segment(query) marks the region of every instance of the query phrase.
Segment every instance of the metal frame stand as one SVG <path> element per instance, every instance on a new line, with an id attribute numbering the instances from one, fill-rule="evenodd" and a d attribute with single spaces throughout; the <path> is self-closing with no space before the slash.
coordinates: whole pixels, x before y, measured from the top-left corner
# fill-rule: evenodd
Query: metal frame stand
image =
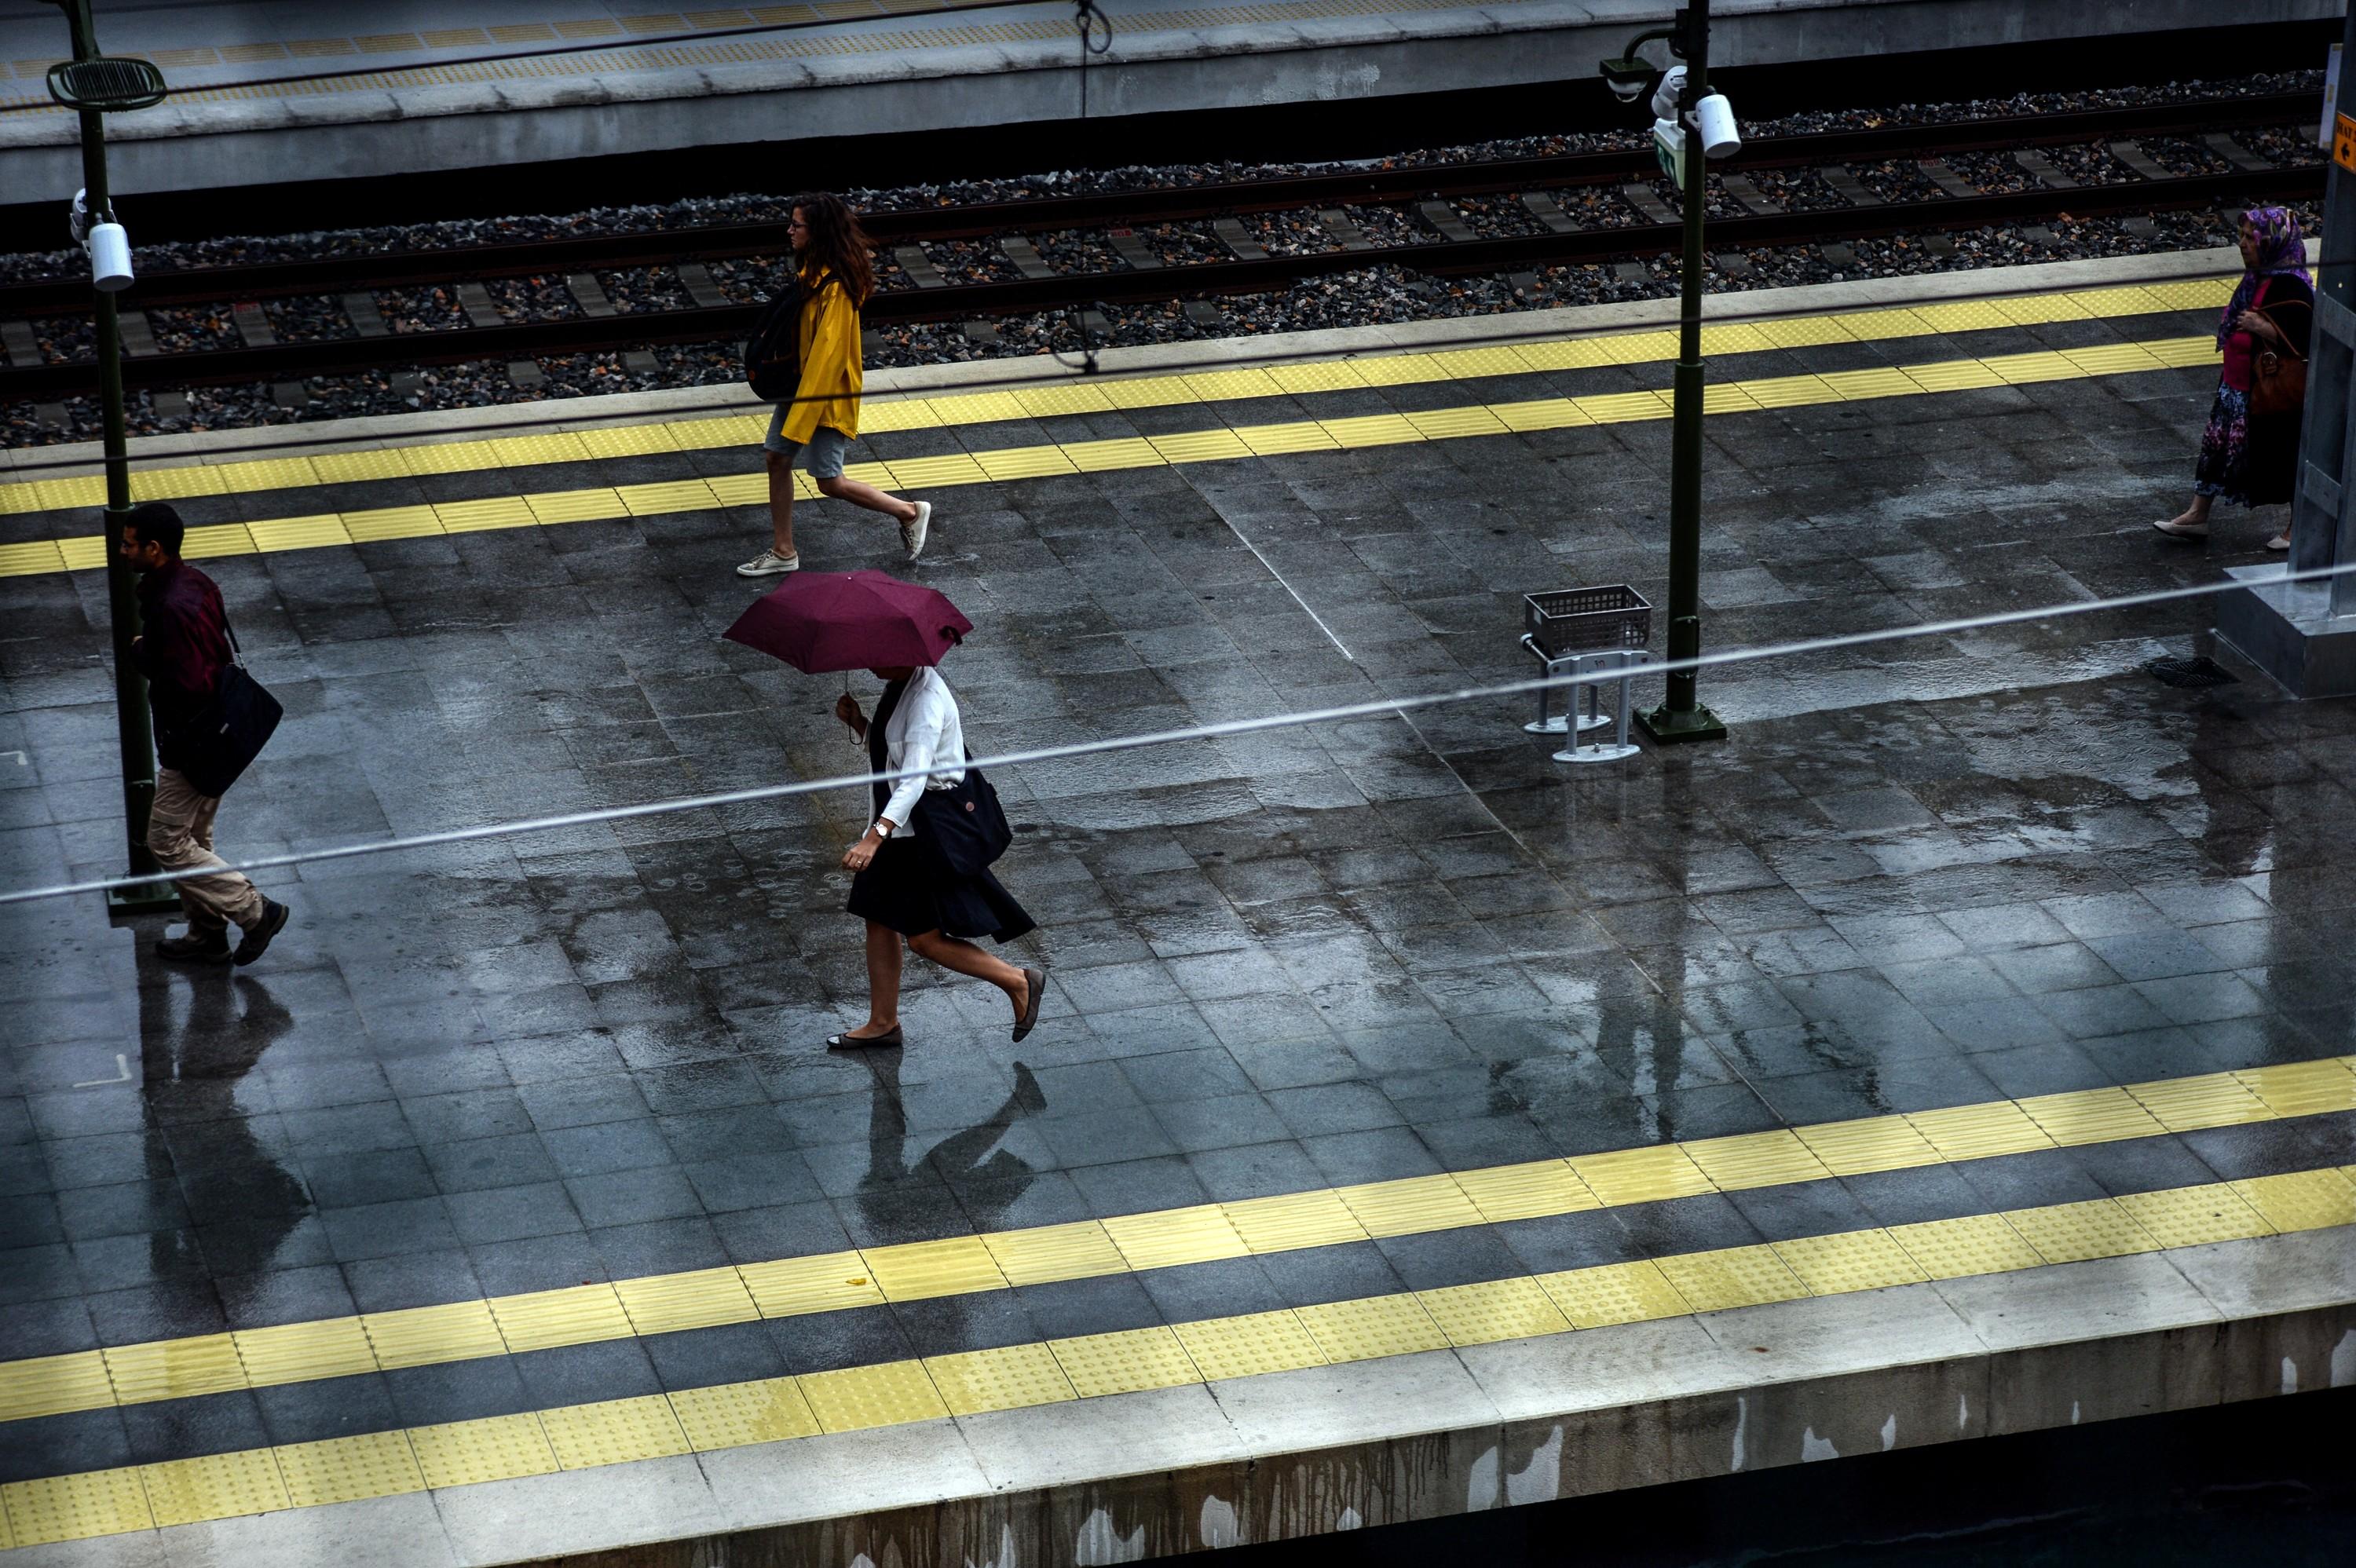
<path id="1" fill-rule="evenodd" d="M 1576 688 L 1566 697 L 1564 714 L 1548 716 L 1553 688 L 1542 687 L 1537 691 L 1537 720 L 1523 724 L 1524 732 L 1531 734 L 1560 735 L 1569 732 L 1574 719 L 1580 734 L 1610 722 L 1598 713 L 1579 716 Z M 1569 670 L 1581 656 L 1548 656 L 1533 635 L 1525 634 L 1521 640 L 1523 647 L 1540 661 L 1548 678 Z"/>
<path id="2" fill-rule="evenodd" d="M 1580 732 L 1612 725 L 1613 738 L 1589 742 L 1575 741 L 1569 748 L 1553 753 L 1552 760 L 1559 763 L 1615 762 L 1638 753 L 1642 748 L 1630 740 L 1631 687 L 1636 669 L 1651 662 L 1651 655 L 1644 649 L 1622 649 L 1568 656 L 1547 663 L 1550 676 L 1560 665 L 1575 677 L 1615 669 L 1622 672 L 1616 681 L 1608 683 L 1615 687 L 1614 713 L 1609 720 L 1599 712 L 1602 680 L 1574 689 L 1569 705 L 1575 712 L 1578 691 L 1585 691 L 1589 714 L 1577 721 Z"/>

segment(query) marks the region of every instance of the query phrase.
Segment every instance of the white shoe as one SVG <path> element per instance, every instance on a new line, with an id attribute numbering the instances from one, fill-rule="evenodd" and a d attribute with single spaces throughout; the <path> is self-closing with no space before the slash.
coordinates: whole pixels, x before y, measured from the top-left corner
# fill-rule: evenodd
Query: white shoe
<path id="1" fill-rule="evenodd" d="M 771 547 L 763 550 L 758 556 L 736 568 L 736 574 L 742 577 L 754 578 L 787 573 L 798 571 L 800 563 L 798 555 L 781 556 Z"/>
<path id="2" fill-rule="evenodd" d="M 2153 526 L 2158 531 L 2173 538 L 2191 540 L 2205 539 L 2209 533 L 2208 524 L 2182 524 L 2172 518 L 2155 522 Z"/>
<path id="3" fill-rule="evenodd" d="M 916 502 L 916 515 L 913 519 L 901 522 L 899 528 L 907 560 L 912 561 L 920 558 L 926 544 L 932 507 L 929 502 Z"/>

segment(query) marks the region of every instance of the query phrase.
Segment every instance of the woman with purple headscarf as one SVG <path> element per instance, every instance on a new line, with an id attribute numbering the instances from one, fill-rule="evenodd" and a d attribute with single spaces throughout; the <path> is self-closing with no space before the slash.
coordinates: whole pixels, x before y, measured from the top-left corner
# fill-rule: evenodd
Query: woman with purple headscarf
<path id="1" fill-rule="evenodd" d="M 2220 319 L 2216 340 L 2222 356 L 2220 383 L 2197 457 L 2194 496 L 2184 513 L 2153 526 L 2171 538 L 2196 540 L 2207 538 L 2211 507 L 2217 497 L 2245 507 L 2289 502 L 2292 496 L 2302 410 L 2260 414 L 2250 406 L 2255 362 L 2262 350 L 2289 347 L 2303 357 L 2308 352 L 2314 296 L 2299 221 L 2288 208 L 2263 206 L 2244 212 L 2237 237 L 2246 271 Z M 2288 528 L 2266 542 L 2271 550 L 2289 549 Z"/>

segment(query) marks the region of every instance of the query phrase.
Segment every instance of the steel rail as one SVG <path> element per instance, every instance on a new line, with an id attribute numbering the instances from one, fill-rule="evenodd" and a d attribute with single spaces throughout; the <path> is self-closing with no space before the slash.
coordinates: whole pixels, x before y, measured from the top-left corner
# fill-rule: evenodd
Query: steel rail
<path id="1" fill-rule="evenodd" d="M 862 214 L 862 222 L 879 245 L 1188 219 L 1235 213 L 1387 202 L 1652 177 L 1656 170 L 1649 146 L 1625 150 L 1448 165 L 1408 165 L 1312 175 Z M 787 248 L 784 223 L 726 225 L 155 272 L 144 275 L 124 298 L 136 306 L 228 301 L 482 278 L 566 272 L 780 253 Z M 2289 93 L 1950 123 L 1905 124 L 1808 133 L 1747 144 L 1738 168 L 1792 166 L 2064 143 L 2138 133 L 2198 132 L 2289 121 L 2318 111 L 2315 94 Z M 88 280 L 78 277 L 0 284 L 0 317 L 72 314 L 88 309 Z"/>
<path id="2" fill-rule="evenodd" d="M 1262 293 L 1316 276 L 1391 266 L 1440 276 L 1668 252 L 1680 242 L 1680 225 L 1655 225 L 1271 257 L 1141 271 L 1124 271 L 894 292 L 872 298 L 864 314 L 868 325 L 948 321 L 1212 294 Z M 348 373 L 392 365 L 428 365 L 600 351 L 621 346 L 727 341 L 748 331 L 757 307 L 734 305 L 601 317 L 575 317 L 383 337 L 328 339 L 125 358 L 123 373 L 126 388 L 198 385 Z M 1992 223 L 2059 216 L 2202 206 L 2221 201 L 2320 197 L 2323 169 L 2302 165 L 2258 174 L 2195 176 L 2168 181 L 2026 191 L 1881 206 L 1716 219 L 1711 226 L 1713 250 L 1725 252 L 1811 241 L 1978 228 Z M 0 402 L 85 396 L 97 386 L 98 365 L 78 362 L 0 369 Z"/>

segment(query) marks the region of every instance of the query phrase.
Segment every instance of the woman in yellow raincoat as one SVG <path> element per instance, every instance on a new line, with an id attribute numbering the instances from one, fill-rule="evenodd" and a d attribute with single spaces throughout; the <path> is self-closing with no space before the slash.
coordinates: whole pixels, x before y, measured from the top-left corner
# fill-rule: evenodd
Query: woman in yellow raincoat
<path id="1" fill-rule="evenodd" d="M 807 467 L 820 493 L 896 518 L 907 560 L 916 560 L 925 549 L 932 509 L 929 503 L 905 501 L 843 474 L 848 442 L 856 437 L 862 381 L 860 311 L 874 286 L 869 242 L 848 207 L 834 195 L 819 193 L 798 197 L 788 222 L 803 293 L 798 326 L 800 380 L 795 399 L 776 405 L 764 443 L 773 522 L 773 544 L 736 570 L 741 576 L 758 577 L 792 572 L 800 565 L 794 539 L 792 465 L 798 453 L 808 453 Z"/>

